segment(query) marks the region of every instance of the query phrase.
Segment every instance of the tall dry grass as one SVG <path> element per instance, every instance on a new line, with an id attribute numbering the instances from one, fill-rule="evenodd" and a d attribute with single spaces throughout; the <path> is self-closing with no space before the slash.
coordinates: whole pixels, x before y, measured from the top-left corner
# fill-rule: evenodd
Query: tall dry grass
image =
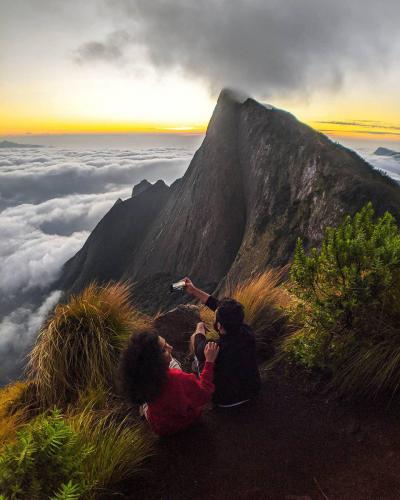
<path id="1" fill-rule="evenodd" d="M 54 405 L 63 408 L 77 400 L 82 393 L 92 388 L 96 389 L 112 387 L 120 353 L 125 346 L 130 335 L 147 327 L 150 320 L 134 308 L 130 301 L 130 287 L 125 283 L 110 283 L 106 285 L 98 285 L 92 282 L 81 294 L 71 297 L 68 303 L 58 305 L 40 332 L 35 345 L 29 356 L 27 375 L 36 388 L 36 398 L 42 408 L 49 408 Z"/>
<path id="2" fill-rule="evenodd" d="M 84 465 L 84 477 L 87 483 L 95 485 L 88 498 L 96 498 L 100 495 L 113 494 L 119 483 L 134 478 L 144 470 L 146 460 L 154 454 L 155 436 L 144 423 L 132 418 L 129 414 L 121 419 L 119 413 L 112 411 L 108 413 L 98 412 L 90 402 L 86 407 L 68 417 L 67 420 L 72 429 L 77 432 L 82 442 L 93 448 L 94 452 L 89 456 Z"/>
<path id="3" fill-rule="evenodd" d="M 14 409 L 14 405 L 19 402 L 26 389 L 27 383 L 23 382 L 15 382 L 0 389 L 0 452 L 6 443 L 13 441 L 16 437 L 16 433 L 19 429 L 26 421 L 28 417 L 28 412 L 22 405 L 18 409 Z"/>
<path id="4" fill-rule="evenodd" d="M 353 350 L 353 354 L 347 357 L 335 372 L 332 382 L 332 384 L 338 393 L 346 397 L 358 397 L 372 399 L 383 397 L 389 400 L 394 398 L 398 399 L 400 388 L 400 348 L 397 342 L 392 339 L 386 339 L 375 345 L 362 345 Z"/>
<path id="5" fill-rule="evenodd" d="M 282 269 L 270 269 L 263 273 L 253 276 L 247 280 L 235 286 L 227 285 L 223 292 L 223 296 L 234 298 L 244 306 L 245 316 L 245 320 L 252 328 L 255 334 L 259 353 L 264 356 L 268 357 L 272 355 L 274 341 L 285 334 L 290 327 L 287 320 L 286 309 L 290 306 L 291 298 L 284 286 L 284 278 L 286 271 L 285 267 Z M 216 335 L 213 325 L 215 314 L 206 307 L 201 307 L 201 318 L 206 324 L 212 338 Z"/>

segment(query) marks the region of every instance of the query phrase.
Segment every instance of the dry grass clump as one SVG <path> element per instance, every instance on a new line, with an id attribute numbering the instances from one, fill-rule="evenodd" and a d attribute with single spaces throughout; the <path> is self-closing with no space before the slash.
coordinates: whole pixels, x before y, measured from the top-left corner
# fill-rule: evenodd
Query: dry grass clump
<path id="1" fill-rule="evenodd" d="M 235 286 L 227 286 L 222 295 L 231 297 L 243 304 L 245 312 L 245 321 L 253 328 L 257 341 L 259 353 L 270 356 L 272 353 L 272 342 L 286 332 L 288 325 L 285 311 L 289 306 L 292 298 L 282 285 L 286 269 L 271 269 L 261 274 L 256 275 L 241 283 Z M 212 336 L 215 334 L 213 326 L 214 318 L 215 314 L 204 306 L 201 310 L 201 316 Z"/>
<path id="2" fill-rule="evenodd" d="M 397 398 L 400 387 L 400 349 L 397 343 L 390 339 L 386 340 L 382 340 L 379 344 L 360 347 L 342 363 L 333 378 L 333 384 L 339 394 L 345 396 L 366 398 L 373 399 L 382 396 L 388 399 Z"/>
<path id="3" fill-rule="evenodd" d="M 27 412 L 23 406 L 15 410 L 13 407 L 20 399 L 24 393 L 27 383 L 23 382 L 15 382 L 1 389 L 0 390 L 0 452 L 5 444 L 14 440 L 16 436 L 16 433 L 21 426 L 27 419 Z"/>
<path id="4" fill-rule="evenodd" d="M 143 464 L 154 452 L 155 437 L 144 424 L 128 415 L 121 420 L 116 413 L 98 413 L 90 402 L 86 407 L 76 414 L 67 417 L 67 421 L 70 426 L 79 436 L 82 442 L 93 448 L 94 452 L 89 456 L 84 465 L 83 471 L 85 480 L 90 484 L 94 484 L 95 486 L 89 497 L 96 498 L 100 495 L 114 492 L 119 483 L 134 478 L 143 471 Z"/>
<path id="5" fill-rule="evenodd" d="M 275 327 L 276 323 L 280 322 L 284 315 L 284 309 L 290 304 L 290 296 L 281 285 L 283 281 L 285 269 L 270 269 L 263 273 L 252 277 L 234 288 L 230 294 L 235 299 L 244 305 L 246 317 L 246 320 L 253 328 L 256 334 L 263 335 L 263 331 L 269 331 Z"/>
<path id="6" fill-rule="evenodd" d="M 217 340 L 219 335 L 218 334 L 214 327 L 215 316 L 215 312 L 214 312 L 202 304 L 199 308 L 200 316 L 201 320 L 205 323 L 206 327 L 206 331 L 207 337 L 210 340 Z"/>
<path id="7" fill-rule="evenodd" d="M 29 356 L 28 371 L 29 379 L 35 384 L 37 400 L 44 409 L 54 405 L 63 408 L 75 401 L 80 394 L 91 388 L 112 388 L 119 356 L 130 335 L 148 326 L 149 319 L 130 305 L 130 287 L 124 283 L 110 283 L 106 285 L 98 285 L 92 282 L 80 295 L 72 296 L 67 304 L 59 304 L 40 332 L 35 345 Z"/>

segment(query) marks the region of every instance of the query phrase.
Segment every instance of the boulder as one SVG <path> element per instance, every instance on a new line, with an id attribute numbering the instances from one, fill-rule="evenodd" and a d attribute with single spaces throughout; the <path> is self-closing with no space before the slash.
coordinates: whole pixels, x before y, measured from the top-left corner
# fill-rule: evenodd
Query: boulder
<path id="1" fill-rule="evenodd" d="M 197 323 L 201 321 L 199 309 L 197 306 L 191 305 L 179 305 L 179 306 L 167 312 L 158 315 L 154 321 L 154 325 L 159 335 L 165 338 L 170 345 L 174 347 L 174 351 L 178 352 L 178 357 L 188 353 L 190 337 L 194 331 Z"/>

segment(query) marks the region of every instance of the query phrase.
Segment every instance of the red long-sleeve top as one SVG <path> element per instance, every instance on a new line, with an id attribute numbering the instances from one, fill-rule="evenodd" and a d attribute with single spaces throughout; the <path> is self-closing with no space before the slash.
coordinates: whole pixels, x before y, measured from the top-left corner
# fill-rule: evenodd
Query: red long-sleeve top
<path id="1" fill-rule="evenodd" d="M 199 379 L 193 374 L 189 374 L 177 369 L 169 369 L 167 382 L 160 396 L 154 401 L 148 404 L 147 418 L 152 428 L 157 434 L 162 435 L 171 434 L 184 429 L 196 421 L 199 417 L 205 404 L 209 402 L 214 391 L 213 377 L 214 373 L 214 362 L 206 362 Z"/>

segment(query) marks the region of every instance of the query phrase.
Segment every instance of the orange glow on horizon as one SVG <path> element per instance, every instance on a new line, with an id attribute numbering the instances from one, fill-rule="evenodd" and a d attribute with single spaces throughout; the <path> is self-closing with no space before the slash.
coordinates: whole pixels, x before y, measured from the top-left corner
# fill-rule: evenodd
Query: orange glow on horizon
<path id="1" fill-rule="evenodd" d="M 166 122 L 157 123 L 151 122 L 128 122 L 86 120 L 41 119 L 22 117 L 5 118 L 0 119 L 0 136 L 45 135 L 100 134 L 165 134 L 192 135 L 205 134 L 208 123 L 202 123 L 196 122 L 192 123 Z M 330 136 L 337 137 L 400 141 L 400 126 L 382 122 L 375 122 L 366 120 L 342 121 L 328 121 L 302 120 L 316 130 Z"/>
<path id="2" fill-rule="evenodd" d="M 48 121 L 43 120 L 33 121 L 26 121 L 15 123 L 11 126 L 7 126 L 7 121 L 1 120 L 0 127 L 0 135 L 5 136 L 30 135 L 44 135 L 77 134 L 127 134 L 131 133 L 146 134 L 160 134 L 165 133 L 188 134 L 201 134 L 205 133 L 207 125 L 203 124 L 184 125 L 175 123 L 162 123 L 158 124 L 152 123 L 123 123 L 103 122 L 78 122 Z"/>

